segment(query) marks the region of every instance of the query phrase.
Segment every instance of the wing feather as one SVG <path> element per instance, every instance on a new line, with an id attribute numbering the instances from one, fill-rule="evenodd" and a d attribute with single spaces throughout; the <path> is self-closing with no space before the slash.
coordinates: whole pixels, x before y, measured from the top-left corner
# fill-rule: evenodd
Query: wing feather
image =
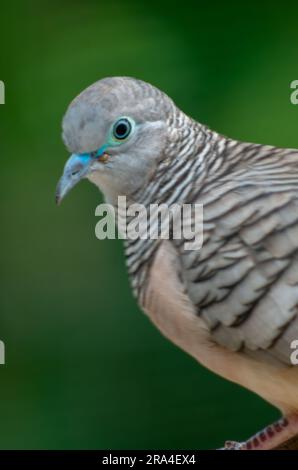
<path id="1" fill-rule="evenodd" d="M 298 337 L 298 153 L 291 151 L 272 151 L 269 146 L 266 152 L 260 149 L 261 159 L 246 165 L 240 165 L 210 184 L 206 183 L 196 201 L 204 204 L 204 244 L 199 253 L 183 252 L 181 259 L 186 289 L 198 315 L 204 320 L 211 331 L 215 341 L 233 350 L 241 350 L 260 359 L 273 360 L 290 365 L 291 342 Z"/>

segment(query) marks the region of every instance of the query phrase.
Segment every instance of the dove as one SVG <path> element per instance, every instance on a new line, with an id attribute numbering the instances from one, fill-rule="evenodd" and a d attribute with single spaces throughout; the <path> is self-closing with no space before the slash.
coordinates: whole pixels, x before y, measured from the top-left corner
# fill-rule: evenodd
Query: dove
<path id="1" fill-rule="evenodd" d="M 162 91 L 146 82 L 131 77 L 108 77 L 98 81 L 79 94 L 70 104 L 63 119 L 63 140 L 70 154 L 55 194 L 58 204 L 79 181 L 86 178 L 98 187 L 107 202 L 117 209 L 118 198 L 125 196 L 129 205 L 140 204 L 145 207 L 155 204 L 201 204 L 203 208 L 203 240 L 200 249 L 187 250 L 183 239 L 139 237 L 123 240 L 127 267 L 132 289 L 140 307 L 163 335 L 213 372 L 254 392 L 279 410 L 282 418 L 243 442 L 227 441 L 224 448 L 236 450 L 270 450 L 298 440 L 298 369 L 293 358 L 298 338 L 298 150 L 238 141 L 220 134 L 188 116 Z"/>

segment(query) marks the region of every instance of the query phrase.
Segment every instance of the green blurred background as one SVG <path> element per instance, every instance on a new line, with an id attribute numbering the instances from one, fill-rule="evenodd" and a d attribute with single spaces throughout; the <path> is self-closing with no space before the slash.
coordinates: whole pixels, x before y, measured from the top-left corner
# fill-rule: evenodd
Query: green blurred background
<path id="1" fill-rule="evenodd" d="M 290 104 L 290 82 L 298 77 L 298 4 L 249 2 L 247 6 L 238 2 L 91 1 L 29 1 L 1 3 L 0 53 L 0 79 L 6 83 L 6 105 L 0 106 L 1 204 L 1 301 L 0 336 L 6 346 L 6 365 L 0 367 L 0 449 L 43 449 L 216 448 L 227 438 L 244 439 L 279 414 L 256 396 L 212 374 L 162 337 L 139 310 L 131 294 L 124 265 L 121 241 L 98 241 L 93 233 L 96 221 L 93 210 L 102 199 L 96 188 L 86 182 L 77 187 L 60 208 L 54 206 L 54 191 L 67 155 L 60 138 L 61 118 L 70 100 L 85 87 L 103 76 L 130 75 L 151 82 L 168 93 L 184 111 L 222 133 L 244 140 L 298 148 L 298 107 Z"/>

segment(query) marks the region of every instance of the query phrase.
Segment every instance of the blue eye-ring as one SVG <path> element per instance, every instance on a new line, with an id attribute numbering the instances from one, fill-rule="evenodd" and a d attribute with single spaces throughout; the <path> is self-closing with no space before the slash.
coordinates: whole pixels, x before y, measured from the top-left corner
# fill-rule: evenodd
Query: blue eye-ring
<path id="1" fill-rule="evenodd" d="M 113 135 L 115 139 L 119 140 L 123 140 L 127 138 L 130 134 L 132 129 L 132 126 L 130 122 L 127 118 L 121 118 L 117 121 L 116 121 L 113 127 Z"/>

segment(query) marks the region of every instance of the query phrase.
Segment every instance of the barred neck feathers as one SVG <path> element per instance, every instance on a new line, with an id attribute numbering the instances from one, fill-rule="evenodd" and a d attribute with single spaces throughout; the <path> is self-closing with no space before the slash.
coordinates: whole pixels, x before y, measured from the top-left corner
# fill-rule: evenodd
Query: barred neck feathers
<path id="1" fill-rule="evenodd" d="M 188 117 L 176 108 L 168 119 L 169 133 L 169 138 L 162 158 L 148 183 L 146 188 L 142 188 L 132 195 L 132 201 L 140 203 L 149 208 L 150 204 L 167 204 L 168 207 L 176 203 L 192 202 L 193 196 L 203 185 L 208 173 L 219 166 L 217 162 L 228 140 Z M 143 303 L 144 287 L 153 259 L 161 240 L 146 239 L 126 240 L 125 247 L 126 261 L 133 289 L 141 304 Z"/>

